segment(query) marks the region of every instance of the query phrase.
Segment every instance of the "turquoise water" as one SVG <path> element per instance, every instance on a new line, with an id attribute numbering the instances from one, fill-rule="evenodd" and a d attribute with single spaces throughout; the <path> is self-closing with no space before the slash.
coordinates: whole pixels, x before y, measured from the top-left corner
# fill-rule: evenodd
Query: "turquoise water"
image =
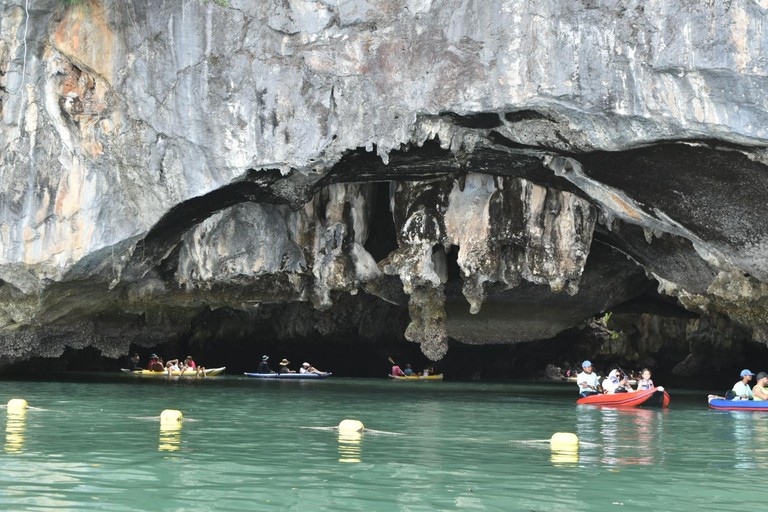
<path id="1" fill-rule="evenodd" d="M 668 410 L 599 408 L 575 405 L 575 386 L 558 384 L 406 382 L 366 379 L 331 379 L 324 381 L 263 382 L 230 376 L 189 382 L 126 378 L 92 378 L 87 382 L 0 382 L 0 402 L 21 397 L 37 408 L 20 417 L 0 409 L 0 425 L 6 434 L 0 454 L 0 510 L 373 510 L 377 511 L 478 510 L 729 510 L 763 505 L 765 493 L 752 487 L 768 464 L 768 414 L 708 410 L 705 392 L 670 391 L 673 400 Z M 401 435 L 367 432 L 360 438 L 340 436 L 337 431 L 299 428 L 335 426 L 344 418 L 360 419 L 367 428 Z M 577 433 L 583 444 L 577 453 L 552 453 L 547 440 L 557 431 Z M 162 429 L 158 417 L 163 409 L 180 409 L 186 417 L 180 429 Z"/>

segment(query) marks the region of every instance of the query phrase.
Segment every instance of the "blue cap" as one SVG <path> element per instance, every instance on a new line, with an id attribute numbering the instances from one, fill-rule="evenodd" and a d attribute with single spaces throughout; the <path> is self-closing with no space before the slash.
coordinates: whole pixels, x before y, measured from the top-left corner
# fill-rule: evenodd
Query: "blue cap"
<path id="1" fill-rule="evenodd" d="M 582 363 L 582 367 L 585 368 L 591 366 L 592 366 L 592 362 L 588 360 L 586 360 Z"/>
<path id="2" fill-rule="evenodd" d="M 740 375 L 741 377 L 748 376 L 754 376 L 755 374 L 750 371 L 751 370 L 745 369 L 741 371 Z"/>

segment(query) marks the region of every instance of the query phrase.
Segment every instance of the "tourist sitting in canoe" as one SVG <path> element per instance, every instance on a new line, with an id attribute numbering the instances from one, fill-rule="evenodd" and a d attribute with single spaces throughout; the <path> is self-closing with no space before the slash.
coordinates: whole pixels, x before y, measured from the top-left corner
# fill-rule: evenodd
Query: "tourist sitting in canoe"
<path id="1" fill-rule="evenodd" d="M 405 376 L 411 376 L 415 375 L 415 374 L 410 364 L 406 364 L 406 366 L 403 372 Z"/>
<path id="2" fill-rule="evenodd" d="M 289 373 L 296 373 L 296 371 L 291 370 L 287 367 L 290 363 L 291 362 L 286 359 L 280 360 L 278 373 L 282 374 Z"/>
<path id="3" fill-rule="evenodd" d="M 644 368 L 641 372 L 641 378 L 637 382 L 637 389 L 638 391 L 650 389 L 654 387 L 654 384 L 651 378 L 651 373 L 648 368 Z"/>
<path id="4" fill-rule="evenodd" d="M 162 358 L 153 353 L 150 356 L 147 369 L 151 371 L 156 371 L 161 372 L 165 370 L 165 367 Z"/>
<path id="5" fill-rule="evenodd" d="M 300 367 L 300 373 L 310 373 L 319 374 L 323 375 L 327 372 L 321 371 L 311 365 L 307 362 L 303 362 L 301 369 Z"/>
<path id="6" fill-rule="evenodd" d="M 178 359 L 174 359 L 167 361 L 165 365 L 166 371 L 167 369 L 169 373 L 174 371 L 176 372 L 180 372 L 181 370 Z"/>
<path id="7" fill-rule="evenodd" d="M 626 377 L 617 369 L 612 369 L 607 378 L 603 380 L 602 386 L 606 394 L 607 393 L 621 393 L 633 391 Z"/>
<path id="8" fill-rule="evenodd" d="M 753 394 L 752 390 L 749 385 L 749 383 L 752 379 L 755 374 L 748 369 L 745 369 L 741 371 L 740 375 L 742 379 L 733 386 L 732 390 L 736 398 L 737 399 L 744 400 L 753 399 Z"/>
<path id="9" fill-rule="evenodd" d="M 405 374 L 400 367 L 396 364 L 394 364 L 392 368 L 391 375 L 395 377 L 400 376 L 405 376 Z"/>
<path id="10" fill-rule="evenodd" d="M 594 372 L 594 368 L 592 364 L 589 360 L 585 360 L 582 364 L 583 372 L 579 373 L 577 377 L 577 384 L 579 388 L 580 396 L 585 397 L 598 394 L 602 392 L 602 388 L 599 384 L 597 375 Z"/>
<path id="11" fill-rule="evenodd" d="M 755 378 L 756 382 L 752 389 L 754 401 L 768 401 L 768 373 L 764 372 L 758 372 Z"/>
<path id="12" fill-rule="evenodd" d="M 268 365 L 268 361 L 269 357 L 267 355 L 263 355 L 262 360 L 259 365 L 257 369 L 257 373 L 260 374 L 271 374 L 276 373 L 271 370 Z"/>
<path id="13" fill-rule="evenodd" d="M 138 371 L 143 370 L 143 366 L 142 368 L 139 363 L 140 359 L 138 353 L 134 353 L 129 359 L 129 368 L 134 371 Z"/>
<path id="14" fill-rule="evenodd" d="M 197 365 L 191 356 L 187 356 L 183 361 L 178 364 L 182 375 L 193 371 L 197 375 L 201 375 L 206 376 L 206 367 Z"/>

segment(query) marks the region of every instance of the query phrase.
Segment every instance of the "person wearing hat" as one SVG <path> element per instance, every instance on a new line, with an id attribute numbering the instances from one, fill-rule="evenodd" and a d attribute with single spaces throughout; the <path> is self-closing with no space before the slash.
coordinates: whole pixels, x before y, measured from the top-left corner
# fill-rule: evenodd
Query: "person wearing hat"
<path id="1" fill-rule="evenodd" d="M 627 380 L 618 369 L 612 369 L 607 378 L 603 380 L 602 386 L 606 393 L 619 393 L 633 391 Z"/>
<path id="2" fill-rule="evenodd" d="M 257 372 L 257 373 L 262 374 L 271 374 L 275 373 L 270 369 L 268 365 L 268 361 L 269 357 L 267 355 L 263 355 L 262 360 L 258 367 Z"/>
<path id="3" fill-rule="evenodd" d="M 758 372 L 755 378 L 756 383 L 752 390 L 753 392 L 753 401 L 768 401 L 768 373 L 764 372 Z"/>
<path id="4" fill-rule="evenodd" d="M 582 364 L 583 371 L 577 375 L 577 384 L 579 388 L 580 396 L 584 397 L 598 394 L 602 392 L 603 390 L 599 383 L 597 375 L 594 373 L 594 369 L 592 364 L 589 360 L 585 360 Z"/>
<path id="5" fill-rule="evenodd" d="M 165 370 L 165 367 L 162 358 L 153 353 L 150 356 L 147 369 L 151 371 L 159 371 L 161 372 Z"/>
<path id="6" fill-rule="evenodd" d="M 280 374 L 293 373 L 297 373 L 294 371 L 289 369 L 288 366 L 291 362 L 286 359 L 285 358 L 280 361 L 279 365 L 280 365 L 279 372 Z"/>
<path id="7" fill-rule="evenodd" d="M 743 369 L 740 374 L 742 380 L 738 382 L 733 386 L 732 390 L 738 400 L 739 399 L 744 400 L 753 399 L 753 393 L 748 383 L 752 380 L 752 378 L 755 374 L 748 369 Z"/>

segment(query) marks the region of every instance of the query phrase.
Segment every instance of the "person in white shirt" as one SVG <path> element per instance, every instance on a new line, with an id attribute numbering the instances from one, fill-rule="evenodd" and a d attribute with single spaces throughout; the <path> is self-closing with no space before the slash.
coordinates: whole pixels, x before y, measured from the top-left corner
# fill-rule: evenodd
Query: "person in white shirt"
<path id="1" fill-rule="evenodd" d="M 624 377 L 618 369 L 612 369 L 607 378 L 603 381 L 602 386 L 606 393 L 619 393 L 633 391 L 625 376 Z"/>
<path id="2" fill-rule="evenodd" d="M 743 369 L 740 374 L 742 380 L 738 382 L 733 386 L 732 391 L 736 395 L 736 399 L 746 400 L 753 399 L 753 393 L 749 385 L 749 383 L 752 379 L 755 374 L 747 369 Z"/>
<path id="3" fill-rule="evenodd" d="M 579 388 L 580 396 L 584 397 L 598 394 L 603 391 L 599 384 L 597 375 L 593 373 L 594 368 L 592 364 L 589 360 L 585 360 L 582 364 L 583 372 L 579 373 L 577 377 L 577 384 Z"/>

